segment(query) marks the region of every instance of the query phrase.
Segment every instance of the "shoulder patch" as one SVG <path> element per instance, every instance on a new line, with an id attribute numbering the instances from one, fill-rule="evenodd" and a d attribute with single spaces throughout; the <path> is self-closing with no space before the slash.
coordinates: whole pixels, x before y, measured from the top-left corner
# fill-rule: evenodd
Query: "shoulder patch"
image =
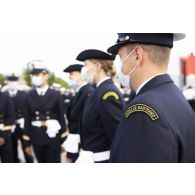
<path id="1" fill-rule="evenodd" d="M 108 98 L 112 96 L 113 97 L 117 100 L 119 100 L 119 95 L 115 92 L 108 92 L 104 94 L 103 99 L 103 100 L 107 100 Z"/>
<path id="2" fill-rule="evenodd" d="M 132 106 L 127 109 L 124 114 L 125 118 L 127 118 L 132 114 L 136 112 L 142 112 L 148 115 L 152 121 L 154 121 L 158 119 L 159 119 L 159 117 L 155 110 L 149 106 L 144 104 L 136 104 Z"/>

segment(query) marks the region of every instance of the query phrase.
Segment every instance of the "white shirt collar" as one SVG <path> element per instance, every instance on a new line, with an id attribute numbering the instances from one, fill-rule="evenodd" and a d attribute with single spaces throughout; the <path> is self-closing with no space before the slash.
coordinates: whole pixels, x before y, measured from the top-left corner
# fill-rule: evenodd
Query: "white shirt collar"
<path id="1" fill-rule="evenodd" d="M 8 91 L 9 95 L 13 97 L 14 95 L 15 97 L 18 91 L 17 89 L 11 90 L 9 89 Z"/>
<path id="2" fill-rule="evenodd" d="M 79 87 L 76 91 L 79 92 L 79 90 L 83 87 L 89 83 L 85 82 L 80 86 Z"/>
<path id="3" fill-rule="evenodd" d="M 36 87 L 36 92 L 37 90 L 38 95 L 43 95 L 44 96 L 49 88 L 49 86 L 47 85 L 43 88 Z"/>
<path id="4" fill-rule="evenodd" d="M 104 79 L 100 80 L 96 86 L 97 87 L 98 87 L 105 81 L 110 79 L 110 77 L 105 77 Z"/>
<path id="5" fill-rule="evenodd" d="M 161 73 L 163 74 L 158 74 L 148 79 L 142 83 L 136 92 L 136 96 L 146 84 L 154 78 L 158 76 L 166 74 L 167 73 Z"/>

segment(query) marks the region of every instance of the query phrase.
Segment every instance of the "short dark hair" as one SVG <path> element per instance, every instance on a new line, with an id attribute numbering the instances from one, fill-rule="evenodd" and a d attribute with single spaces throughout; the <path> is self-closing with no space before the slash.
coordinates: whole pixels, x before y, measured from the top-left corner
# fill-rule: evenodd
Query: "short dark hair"
<path id="1" fill-rule="evenodd" d="M 136 46 L 139 46 L 143 48 L 143 49 L 147 54 L 148 58 L 153 64 L 162 65 L 168 65 L 170 57 L 171 49 L 167 47 L 154 45 L 137 44 L 132 44 L 134 45 L 128 45 L 128 49 L 130 53 Z"/>

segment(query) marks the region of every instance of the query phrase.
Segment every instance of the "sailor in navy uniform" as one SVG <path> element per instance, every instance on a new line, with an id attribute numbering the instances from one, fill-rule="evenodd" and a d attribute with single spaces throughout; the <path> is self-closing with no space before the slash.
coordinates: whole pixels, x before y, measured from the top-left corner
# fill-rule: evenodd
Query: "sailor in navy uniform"
<path id="1" fill-rule="evenodd" d="M 124 102 L 123 97 L 116 86 L 114 84 L 112 78 L 115 74 L 114 66 L 113 62 L 116 57 L 99 50 L 85 50 L 78 55 L 77 60 L 84 61 L 85 65 L 81 73 L 87 82 L 96 84 L 96 89 L 92 95 L 88 99 L 85 106 L 83 113 L 81 124 L 81 130 L 80 134 L 81 138 L 81 146 L 82 150 L 76 163 L 101 163 L 108 162 L 110 155 L 110 149 L 113 138 L 118 125 L 121 119 L 123 111 Z"/>
<path id="2" fill-rule="evenodd" d="M 0 161 L 3 163 L 13 163 L 12 145 L 11 138 L 11 129 L 12 129 L 15 122 L 15 118 L 14 105 L 12 101 L 7 92 L 5 93 L 4 93 L 0 91 Z"/>
<path id="3" fill-rule="evenodd" d="M 68 120 L 69 135 L 68 136 L 64 144 L 65 149 L 67 153 L 67 158 L 70 159 L 70 162 L 75 162 L 77 159 L 79 155 L 80 135 L 80 122 L 81 120 L 84 107 L 89 96 L 93 93 L 94 89 L 94 88 L 83 79 L 81 74 L 81 70 L 84 66 L 80 64 L 73 64 L 75 65 L 71 65 L 64 70 L 64 72 L 71 74 L 69 76 L 71 81 L 71 87 L 75 89 L 77 91 L 76 95 L 71 101 L 67 109 L 66 115 Z"/>
<path id="4" fill-rule="evenodd" d="M 22 134 L 23 136 L 24 124 L 24 108 L 26 93 L 20 90 L 19 89 L 19 84 L 18 82 L 19 78 L 17 75 L 13 74 L 6 76 L 7 87 L 6 85 L 7 92 L 8 92 L 10 97 L 11 97 L 14 104 L 15 110 L 16 115 L 15 128 L 13 128 L 12 137 L 13 157 L 14 163 L 19 163 L 20 161 L 18 151 L 18 141 L 21 141 L 23 146 Z M 26 154 L 24 150 L 24 147 L 22 147 L 26 163 L 33 163 L 33 156 L 31 155 Z"/>
<path id="5" fill-rule="evenodd" d="M 27 96 L 26 99 L 25 122 L 25 130 L 23 138 L 26 142 L 26 152 L 31 154 L 31 149 L 30 144 L 32 144 L 36 157 L 39 163 L 59 163 L 61 160 L 61 145 L 64 141 L 67 135 L 66 126 L 65 122 L 63 101 L 60 93 L 49 88 L 48 84 L 49 73 L 47 69 L 43 66 L 42 62 L 38 61 L 33 61 L 32 66 L 33 68 L 31 72 L 32 76 L 32 82 L 35 87 Z"/>
<path id="6" fill-rule="evenodd" d="M 167 71 L 171 48 L 173 47 L 173 41 L 184 39 L 185 34 L 157 33 L 119 33 L 117 44 L 109 48 L 108 51 L 113 54 L 119 54 L 122 61 L 121 73 L 121 82 L 125 87 L 130 87 L 136 92 L 136 96 L 126 109 L 115 136 L 112 144 L 110 162 L 113 163 L 195 163 L 195 117 L 193 111 L 181 92 L 174 84 Z"/>
<path id="7" fill-rule="evenodd" d="M 69 106 L 71 101 L 74 97 L 74 93 L 72 93 L 71 89 L 65 89 L 64 95 L 63 93 L 62 95 L 64 103 L 65 113 L 67 113 L 67 110 Z"/>

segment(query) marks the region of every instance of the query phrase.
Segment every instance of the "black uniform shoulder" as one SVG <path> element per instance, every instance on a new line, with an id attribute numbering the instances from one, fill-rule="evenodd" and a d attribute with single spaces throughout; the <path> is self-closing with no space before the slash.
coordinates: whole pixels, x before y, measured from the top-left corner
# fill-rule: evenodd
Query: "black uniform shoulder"
<path id="1" fill-rule="evenodd" d="M 22 91 L 20 90 L 18 91 L 16 96 L 19 98 L 25 98 L 27 96 L 28 92 Z"/>
<path id="2" fill-rule="evenodd" d="M 60 92 L 50 88 L 48 88 L 49 92 L 53 94 L 54 95 L 61 97 L 61 96 Z"/>
<path id="3" fill-rule="evenodd" d="M 98 98 L 101 98 L 103 100 L 107 100 L 111 99 L 118 100 L 122 99 L 122 96 L 119 90 L 115 85 L 111 79 L 108 80 L 103 82 L 97 89 Z"/>
<path id="4" fill-rule="evenodd" d="M 81 91 L 81 94 L 89 96 L 95 91 L 94 86 L 93 88 L 90 84 L 86 84 L 86 85 L 82 87 L 80 93 Z"/>
<path id="5" fill-rule="evenodd" d="M 18 90 L 18 92 L 17 93 L 21 95 L 25 95 L 29 92 L 21 91 L 23 90 Z"/>
<path id="6" fill-rule="evenodd" d="M 35 89 L 34 88 L 26 92 L 26 95 L 27 97 L 32 95 L 35 91 Z"/>
<path id="7" fill-rule="evenodd" d="M 1 98 L 9 98 L 9 94 L 6 90 L 5 92 L 0 92 L 1 96 Z"/>
<path id="8" fill-rule="evenodd" d="M 3 96 L 4 92 L 0 91 L 0 96 Z"/>
<path id="9" fill-rule="evenodd" d="M 94 91 L 95 89 L 92 85 L 88 84 L 87 84 L 84 86 L 85 90 L 90 91 Z"/>

